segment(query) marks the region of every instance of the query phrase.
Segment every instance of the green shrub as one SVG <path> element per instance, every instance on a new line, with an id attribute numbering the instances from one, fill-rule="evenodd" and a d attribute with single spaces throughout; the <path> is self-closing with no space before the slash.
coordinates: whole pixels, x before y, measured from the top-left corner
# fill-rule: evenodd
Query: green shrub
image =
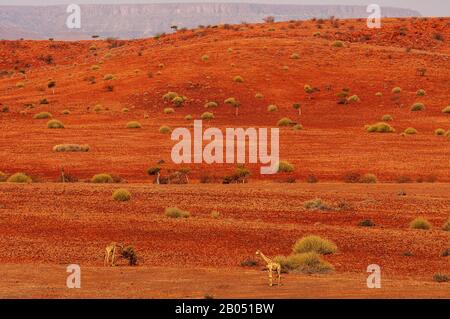
<path id="1" fill-rule="evenodd" d="M 377 177 L 373 174 L 366 174 L 362 176 L 360 180 L 361 183 L 370 184 L 377 183 Z"/>
<path id="2" fill-rule="evenodd" d="M 218 103 L 216 102 L 210 101 L 212 102 L 208 102 L 203 106 L 206 108 L 214 108 L 218 107 Z"/>
<path id="3" fill-rule="evenodd" d="M 281 173 L 286 173 L 293 172 L 295 168 L 293 165 L 286 161 L 280 161 L 278 164 L 278 172 Z"/>
<path id="4" fill-rule="evenodd" d="M 270 112 L 274 112 L 278 111 L 278 107 L 275 105 L 270 105 L 267 107 L 267 111 Z"/>
<path id="5" fill-rule="evenodd" d="M 214 219 L 218 219 L 220 217 L 220 213 L 217 211 L 212 211 L 211 213 L 211 217 Z"/>
<path id="6" fill-rule="evenodd" d="M 450 113 L 450 106 L 448 106 L 446 107 L 441 111 L 444 113 Z"/>
<path id="7" fill-rule="evenodd" d="M 4 173 L 0 171 L 0 182 L 5 182 L 7 179 L 7 175 Z"/>
<path id="8" fill-rule="evenodd" d="M 439 283 L 448 282 L 450 281 L 450 279 L 447 275 L 439 273 L 436 273 L 435 275 L 434 273 L 433 280 Z"/>
<path id="9" fill-rule="evenodd" d="M 125 107 L 124 109 L 123 107 L 121 111 L 124 113 L 128 113 L 129 111 L 129 109 Z"/>
<path id="10" fill-rule="evenodd" d="M 436 129 L 434 133 L 436 134 L 434 135 L 440 136 L 444 136 L 445 134 L 445 130 L 440 128 L 441 129 Z"/>
<path id="11" fill-rule="evenodd" d="M 368 125 L 365 127 L 368 132 L 371 133 L 390 133 L 395 132 L 395 129 L 393 127 L 386 123 L 382 122 L 371 125 Z"/>
<path id="12" fill-rule="evenodd" d="M 113 200 L 120 202 L 122 202 L 129 201 L 131 198 L 131 194 L 128 190 L 124 189 L 119 189 L 115 191 L 114 191 L 112 195 Z"/>
<path id="13" fill-rule="evenodd" d="M 174 101 L 172 100 L 179 96 L 178 95 L 176 92 L 175 92 L 170 92 L 166 93 L 163 97 L 163 100 L 168 101 Z"/>
<path id="14" fill-rule="evenodd" d="M 238 104 L 239 104 L 236 99 L 231 97 L 232 98 L 227 98 L 224 102 L 224 103 L 229 105 L 234 106 Z"/>
<path id="15" fill-rule="evenodd" d="M 190 213 L 188 211 L 184 211 L 176 207 L 169 207 L 165 209 L 165 215 L 170 218 L 186 218 L 190 217 Z"/>
<path id="16" fill-rule="evenodd" d="M 172 132 L 171 128 L 168 126 L 162 126 L 159 128 L 159 132 L 163 134 L 167 134 Z"/>
<path id="17" fill-rule="evenodd" d="M 303 130 L 303 126 L 301 124 L 297 124 L 293 126 L 293 130 L 299 131 L 297 130 Z"/>
<path id="18" fill-rule="evenodd" d="M 207 55 L 203 55 L 201 58 L 201 60 L 205 62 L 209 61 L 209 58 L 211 58 Z"/>
<path id="19" fill-rule="evenodd" d="M 291 56 L 291 59 L 299 59 L 300 57 L 301 56 L 297 53 L 293 53 Z"/>
<path id="20" fill-rule="evenodd" d="M 164 108 L 163 113 L 166 114 L 172 114 L 176 111 L 172 108 Z"/>
<path id="21" fill-rule="evenodd" d="M 201 115 L 201 119 L 204 120 L 210 120 L 214 119 L 214 114 L 210 112 L 205 112 Z"/>
<path id="22" fill-rule="evenodd" d="M 414 112 L 419 111 L 425 110 L 423 109 L 425 108 L 424 104 L 420 103 L 416 103 L 412 105 L 410 110 Z"/>
<path id="23" fill-rule="evenodd" d="M 193 116 L 189 114 L 190 115 L 186 115 L 184 119 L 189 121 L 193 119 Z"/>
<path id="24" fill-rule="evenodd" d="M 48 112 L 41 112 L 37 114 L 32 118 L 37 119 L 47 119 L 52 117 L 52 114 Z"/>
<path id="25" fill-rule="evenodd" d="M 410 228 L 415 229 L 427 230 L 431 228 L 431 224 L 428 221 L 428 220 L 422 217 L 421 217 L 414 219 L 410 224 Z"/>
<path id="26" fill-rule="evenodd" d="M 314 252 L 310 252 L 306 253 L 298 254 L 293 254 L 287 257 L 283 256 L 276 256 L 273 260 L 281 265 L 282 271 L 289 272 L 291 271 L 296 272 L 300 272 L 309 274 L 322 273 L 326 273 L 331 271 L 334 269 L 333 266 L 321 258 L 321 256 Z"/>
<path id="27" fill-rule="evenodd" d="M 395 87 L 394 89 L 393 87 L 392 93 L 397 94 L 401 93 L 402 91 L 403 90 L 399 87 Z"/>
<path id="28" fill-rule="evenodd" d="M 297 254 L 313 252 L 319 254 L 323 255 L 334 254 L 337 250 L 336 244 L 331 241 L 327 240 L 315 235 L 311 235 L 303 238 L 299 240 L 294 244 L 293 249 L 293 253 Z"/>
<path id="29" fill-rule="evenodd" d="M 255 96 L 256 99 L 261 99 L 259 100 L 264 99 L 264 95 L 260 93 L 256 93 Z"/>
<path id="30" fill-rule="evenodd" d="M 442 228 L 444 231 L 450 231 L 450 217 L 444 224 Z"/>
<path id="31" fill-rule="evenodd" d="M 88 152 L 90 149 L 89 145 L 68 144 L 60 144 L 54 146 L 53 149 L 54 152 Z"/>
<path id="32" fill-rule="evenodd" d="M 130 266 L 134 266 L 137 265 L 138 259 L 138 257 L 133 246 L 127 246 L 122 250 L 121 254 L 123 258 L 128 260 Z"/>
<path id="33" fill-rule="evenodd" d="M 426 95 L 426 91 L 422 89 L 419 89 L 416 93 L 417 96 L 425 96 Z"/>
<path id="34" fill-rule="evenodd" d="M 387 115 L 385 115 L 380 119 L 384 122 L 388 122 L 393 120 L 393 117 L 391 115 L 385 114 Z"/>
<path id="35" fill-rule="evenodd" d="M 309 200 L 304 202 L 304 208 L 308 210 L 318 210 L 325 211 L 330 210 L 330 206 L 325 202 L 319 198 L 315 198 L 317 199 Z"/>
<path id="36" fill-rule="evenodd" d="M 344 47 L 344 42 L 342 41 L 336 40 L 338 41 L 334 41 L 332 44 L 333 47 L 340 47 L 338 48 Z"/>
<path id="37" fill-rule="evenodd" d="M 107 183 L 114 183 L 114 181 L 110 174 L 102 173 L 101 174 L 97 174 L 92 177 L 91 180 L 92 183 L 102 184 Z"/>
<path id="38" fill-rule="evenodd" d="M 405 129 L 404 133 L 408 135 L 414 135 L 418 133 L 418 131 L 414 128 L 410 128 L 412 127 Z"/>
<path id="39" fill-rule="evenodd" d="M 277 122 L 277 126 L 290 126 L 294 124 L 294 123 L 291 119 L 287 118 L 283 118 L 281 119 Z"/>
<path id="40" fill-rule="evenodd" d="M 359 222 L 358 226 L 365 227 L 374 227 L 375 225 L 373 221 L 369 219 L 366 219 Z"/>
<path id="41" fill-rule="evenodd" d="M 63 129 L 64 127 L 63 123 L 55 119 L 48 121 L 47 126 L 48 128 L 53 129 Z"/>
<path id="42" fill-rule="evenodd" d="M 32 179 L 30 177 L 23 173 L 16 173 L 12 175 L 7 179 L 8 184 L 9 183 L 31 183 L 32 181 Z"/>
<path id="43" fill-rule="evenodd" d="M 360 98 L 356 95 L 352 95 L 354 96 L 351 96 L 347 99 L 348 103 L 355 103 L 360 101 Z"/>
<path id="44" fill-rule="evenodd" d="M 127 123 L 126 128 L 131 129 L 138 129 L 142 127 L 140 123 L 136 121 L 131 121 Z"/>
<path id="45" fill-rule="evenodd" d="M 172 101 L 172 102 L 176 107 L 178 107 L 182 106 L 185 101 L 186 98 L 184 97 L 179 96 L 175 97 Z"/>
<path id="46" fill-rule="evenodd" d="M 115 79 L 113 78 L 115 77 L 111 74 L 106 74 L 104 77 L 105 82 L 106 81 Z"/>
<path id="47" fill-rule="evenodd" d="M 244 81 L 244 79 L 240 76 L 235 76 L 233 79 L 234 82 L 239 83 L 243 83 Z"/>

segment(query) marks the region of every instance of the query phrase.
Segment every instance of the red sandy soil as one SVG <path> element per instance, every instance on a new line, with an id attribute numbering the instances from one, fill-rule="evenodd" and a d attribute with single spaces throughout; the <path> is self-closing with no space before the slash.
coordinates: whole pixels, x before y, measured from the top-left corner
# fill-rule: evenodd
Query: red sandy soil
<path id="1" fill-rule="evenodd" d="M 221 27 L 186 31 L 160 38 L 121 42 L 122 46 L 110 49 L 107 41 L 60 42 L 56 41 L 0 41 L 0 70 L 15 71 L 13 75 L 0 77 L 0 103 L 9 106 L 10 112 L 0 114 L 0 170 L 9 174 L 22 170 L 41 183 L 26 185 L 0 184 L 0 267 L 7 280 L 0 287 L 0 296 L 76 296 L 61 288 L 62 265 L 78 263 L 87 268 L 86 290 L 78 295 L 90 297 L 201 297 L 205 294 L 236 297 L 297 297 L 380 296 L 445 297 L 449 286 L 432 282 L 434 273 L 450 273 L 449 258 L 439 256 L 450 244 L 450 234 L 440 229 L 450 213 L 450 139 L 433 135 L 436 128 L 450 129 L 449 115 L 441 112 L 449 103 L 450 72 L 449 19 L 384 20 L 382 30 L 368 30 L 364 21 L 341 21 L 338 29 L 326 21 L 320 30 L 315 22 L 244 25 L 227 30 Z M 274 127 L 280 118 L 287 116 L 301 123 L 305 129 L 297 132 L 289 128 L 281 129 L 281 157 L 296 165 L 295 177 L 302 181 L 311 173 L 320 179 L 318 184 L 280 184 L 258 175 L 258 166 L 252 166 L 251 184 L 240 185 L 197 184 L 201 171 L 223 176 L 234 170 L 234 165 L 190 166 L 195 184 L 155 186 L 145 170 L 163 158 L 171 169 L 170 151 L 174 141 L 157 131 L 162 124 L 175 127 L 192 125 L 183 118 L 190 113 L 197 119 L 205 110 L 206 101 L 219 101 L 219 107 L 213 111 L 216 118 L 205 125 L 219 127 Z M 336 269 L 333 274 L 310 277 L 290 274 L 285 279 L 285 285 L 276 293 L 267 290 L 261 268 L 240 268 L 239 264 L 260 249 L 270 256 L 289 254 L 294 241 L 308 234 L 316 234 L 337 242 L 339 253 L 325 257 Z M 102 269 L 104 247 L 113 240 L 135 245 L 141 259 L 139 268 Z M 401 176 L 415 179 L 436 176 L 438 183 L 355 185 L 337 183 L 349 171 L 376 174 L 381 182 L 393 182 Z M 81 181 L 103 172 L 115 173 L 131 184 L 95 185 L 89 183 L 61 184 L 54 183 L 62 166 Z M 377 293 L 363 287 L 367 265 L 380 264 L 388 289 Z M 311 212 L 303 208 L 304 201 L 319 197 L 333 205 L 345 201 L 349 206 L 345 211 Z M 363 125 L 379 122 L 384 113 L 392 115 L 395 134 L 368 134 Z M 163 107 L 172 106 L 161 98 L 170 90 L 189 97 L 186 104 L 171 115 L 163 115 Z M 86 153 L 53 153 L 53 145 L 62 143 L 90 144 L 91 150 Z M 33 114 L 47 110 L 66 125 L 64 130 L 46 129 L 46 120 L 33 119 Z M 191 212 L 192 217 L 185 220 L 172 220 L 164 217 L 164 207 L 178 206 Z M 338 106 L 336 94 L 346 87 L 361 98 L 361 103 Z M 134 196 L 130 202 L 118 204 L 111 199 L 112 190 L 125 186 Z M 409 230 L 409 222 L 419 216 L 424 216 L 434 225 L 429 231 Z M 236 97 L 242 104 L 238 118 L 234 114 L 234 109 L 222 102 L 229 97 Z M 149 274 L 163 278 L 155 286 L 159 292 L 148 287 L 139 280 L 155 281 Z M 309 98 L 303 90 L 305 83 L 321 89 Z M 376 222 L 373 228 L 358 228 L 359 221 L 369 218 Z M 403 137 L 399 134 L 407 127 L 416 127 L 418 135 Z M 421 112 L 410 112 L 410 105 L 420 101 L 427 107 Z M 398 105 L 393 99 L 392 88 L 398 86 L 403 89 Z M 126 129 L 125 124 L 137 119 L 144 127 L 134 130 Z M 296 101 L 303 104 L 303 115 L 299 118 L 292 106 Z M 99 290 L 106 285 L 110 274 L 117 287 Z M 56 80 L 55 94 L 46 87 L 49 79 Z M 337 39 L 346 41 L 343 49 L 330 45 Z M 269 104 L 278 104 L 279 112 L 266 112 Z M 49 64 L 38 57 L 51 55 L 55 63 Z M 244 84 L 233 83 L 233 76 L 244 77 Z M 218 220 L 210 216 L 212 209 L 222 213 Z M 415 96 L 418 89 L 426 89 L 426 97 Z M 427 68 L 426 76 L 417 75 L 417 68 Z M 103 81 L 105 74 L 114 74 L 115 80 Z M 124 273 L 132 275 L 131 282 L 121 280 Z M 105 91 L 106 84 L 114 85 L 114 92 Z M 304 282 L 310 293 L 298 291 Z M 39 105 L 41 98 L 47 98 L 51 104 Z M 92 110 L 100 103 L 104 109 L 97 113 Z M 434 40 L 434 34 L 442 34 L 444 41 Z M 254 99 L 257 92 L 264 94 L 264 100 Z M 140 288 L 136 291 L 127 288 L 132 283 Z M 300 54 L 299 60 L 289 58 L 294 53 Z M 25 273 L 29 281 L 16 279 Z M 96 85 L 85 80 L 95 76 Z M 200 58 L 206 54 L 211 58 L 205 62 Z M 24 82 L 25 88 L 16 87 L 17 82 Z M 66 109 L 70 110 L 70 115 L 59 114 Z M 16 71 L 24 68 L 26 76 Z M 24 108 L 31 102 L 35 108 Z M 187 274 L 180 267 L 191 269 Z M 201 282 L 198 289 L 192 282 Z"/>
<path id="2" fill-rule="evenodd" d="M 433 175 L 441 181 L 450 181 L 450 147 L 448 138 L 434 136 L 434 129 L 450 130 L 449 116 L 441 112 L 449 104 L 450 70 L 449 20 L 449 19 L 384 20 L 382 30 L 368 30 L 364 21 L 341 21 L 338 29 L 326 21 L 319 30 L 315 22 L 267 24 L 238 26 L 239 31 L 216 28 L 191 30 L 154 39 L 123 41 L 123 46 L 110 49 L 110 43 L 103 41 L 64 42 L 52 41 L 0 41 L 0 70 L 16 71 L 13 76 L 0 79 L 0 102 L 10 107 L 11 113 L 0 113 L 2 136 L 0 140 L 0 170 L 9 173 L 24 171 L 39 180 L 55 181 L 61 166 L 80 179 L 90 178 L 94 173 L 111 172 L 133 182 L 148 180 L 146 169 L 162 158 L 171 166 L 170 151 L 175 142 L 157 131 L 162 124 L 176 127 L 192 125 L 183 118 L 190 113 L 197 119 L 205 110 L 203 105 L 208 101 L 219 101 L 219 107 L 213 111 L 217 118 L 204 126 L 227 127 L 274 127 L 280 118 L 287 116 L 301 123 L 306 129 L 296 132 L 289 128 L 281 129 L 281 157 L 296 165 L 298 179 L 314 173 L 320 180 L 341 180 L 346 172 L 356 170 L 362 173 L 375 173 L 381 181 L 392 181 L 405 174 L 413 180 Z M 395 134 L 370 134 L 364 131 L 364 126 L 378 122 L 385 113 L 394 116 Z M 171 115 L 163 115 L 163 108 L 171 105 L 163 101 L 162 96 L 169 91 L 175 91 L 188 97 L 187 103 Z M 61 143 L 89 144 L 92 150 L 85 154 L 54 154 L 51 147 Z M 45 121 L 33 119 L 33 115 L 42 111 L 49 111 L 66 125 L 64 130 L 48 130 Z M 192 177 L 197 178 L 201 170 L 213 172 L 221 176 L 233 171 L 233 165 L 191 165 Z M 346 87 L 361 98 L 361 102 L 344 106 L 338 105 L 336 94 Z M 222 104 L 227 97 L 234 97 L 241 102 L 240 115 L 236 118 L 233 107 Z M 139 130 L 125 129 L 126 122 L 137 119 L 144 127 Z M 305 83 L 321 89 L 310 98 L 303 90 Z M 416 136 L 401 137 L 400 133 L 410 126 L 420 131 Z M 399 104 L 393 101 L 392 89 L 398 86 L 403 89 Z M 410 112 L 410 105 L 421 101 L 427 108 L 421 112 Z M 296 102 L 303 104 L 303 114 L 300 119 L 291 105 Z M 345 40 L 345 48 L 336 48 L 331 45 L 335 39 Z M 56 81 L 55 95 L 46 87 L 50 78 Z M 266 112 L 269 104 L 279 105 L 279 111 L 275 113 Z M 51 55 L 55 63 L 48 65 L 39 57 Z M 243 84 L 234 83 L 232 78 L 239 75 L 245 79 Z M 251 166 L 254 180 L 260 178 L 258 168 Z M 426 89 L 426 97 L 415 96 L 418 89 Z M 422 77 L 415 72 L 419 68 L 426 68 L 426 76 Z M 97 114 L 93 109 L 98 103 L 105 109 Z M 115 80 L 103 80 L 105 74 L 114 74 Z M 48 98 L 50 105 L 39 105 L 41 98 Z M 440 42 L 432 37 L 439 33 L 446 39 Z M 114 85 L 114 92 L 105 91 L 106 84 Z M 254 99 L 258 91 L 266 97 L 262 100 Z M 90 84 L 85 80 L 94 76 L 97 84 Z M 200 59 L 205 53 L 211 58 L 206 63 Z M 289 58 L 294 52 L 301 56 L 297 60 Z M 27 103 L 35 104 L 33 109 L 24 109 Z M 66 109 L 71 110 L 70 116 L 59 113 Z M 18 82 L 24 82 L 25 88 L 15 87 Z M 125 107 L 131 109 L 127 114 L 120 111 Z M 313 37 L 314 32 L 321 32 L 321 37 Z M 92 65 L 99 65 L 99 70 L 91 70 Z M 375 97 L 376 92 L 382 92 L 384 97 Z M 20 68 L 25 70 L 26 77 L 19 73 Z"/>

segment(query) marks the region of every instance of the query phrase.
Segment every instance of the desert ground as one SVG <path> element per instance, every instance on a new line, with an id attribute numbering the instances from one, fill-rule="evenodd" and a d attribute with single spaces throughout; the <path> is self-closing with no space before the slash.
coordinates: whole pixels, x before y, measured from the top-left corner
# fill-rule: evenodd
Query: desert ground
<path id="1" fill-rule="evenodd" d="M 57 41 L 0 41 L 0 171 L 7 177 L 21 171 L 31 177 L 33 183 L 0 182 L 0 298 L 63 297 L 150 298 L 256 297 L 269 298 L 394 298 L 449 298 L 449 284 L 433 282 L 435 273 L 450 275 L 450 261 L 441 253 L 450 246 L 450 233 L 441 228 L 450 216 L 450 114 L 442 111 L 449 105 L 450 69 L 450 19 L 417 19 L 384 19 L 382 30 L 368 30 L 364 20 L 325 20 L 229 26 L 210 26 L 147 39 L 124 41 L 114 39 L 71 42 Z M 162 176 L 181 168 L 171 162 L 171 135 L 158 132 L 161 126 L 192 128 L 188 115 L 197 120 L 204 111 L 214 112 L 214 119 L 204 122 L 205 127 L 276 127 L 279 120 L 287 116 L 304 128 L 280 127 L 280 156 L 296 168 L 292 173 L 261 176 L 258 165 L 245 165 L 252 172 L 246 184 L 222 185 L 221 179 L 235 170 L 235 165 L 218 164 L 182 165 L 190 169 L 188 185 L 155 185 L 146 170 L 163 160 Z M 251 267 L 240 266 L 244 260 L 255 259 L 258 248 L 269 256 L 288 255 L 297 239 L 316 234 L 337 243 L 337 253 L 323 257 L 335 268 L 331 273 L 316 275 L 296 273 L 283 274 L 283 286 L 269 288 L 263 262 Z M 103 267 L 104 248 L 113 241 L 134 245 L 139 257 L 139 266 Z M 67 264 L 81 264 L 82 290 L 69 290 L 65 286 Z M 382 289 L 366 289 L 367 265 L 379 264 L 382 272 Z M 369 133 L 364 126 L 379 123 L 384 115 L 391 115 L 392 133 Z M 53 146 L 60 144 L 90 145 L 89 152 L 53 152 Z M 344 183 L 349 174 L 375 174 L 378 183 Z M 172 219 L 165 216 L 164 209 L 174 205 L 192 213 L 190 218 Z M 43 111 L 65 124 L 63 129 L 48 129 L 47 120 L 33 117 Z M 333 209 L 308 211 L 303 203 L 319 197 Z M 117 184 L 95 184 L 89 180 L 97 173 L 112 173 Z M 411 229 L 408 224 L 417 217 L 425 217 L 433 226 L 427 230 Z M 132 200 L 118 203 L 110 197 L 117 188 L 127 188 Z M 179 108 L 162 98 L 169 91 L 187 97 Z M 344 91 L 359 98 L 347 104 L 338 104 L 338 94 Z M 223 101 L 232 96 L 240 102 L 239 113 Z M 422 111 L 410 111 L 413 103 L 424 103 Z M 140 129 L 126 128 L 129 121 L 139 121 Z M 374 227 L 358 226 L 366 218 L 374 222 Z M 310 95 L 303 90 L 306 84 L 318 89 Z M 59 182 L 62 167 L 70 182 Z M 302 104 L 302 115 L 292 107 L 294 102 Z M 215 101 L 218 107 L 206 110 L 205 103 Z M 409 127 L 417 130 L 416 134 L 401 134 Z M 268 112 L 268 105 L 277 105 L 277 112 Z M 164 108 L 174 108 L 174 113 L 164 114 Z M 217 219 L 211 216 L 212 210 L 221 213 Z M 444 135 L 435 135 L 436 129 L 442 129 Z M 401 93 L 393 93 L 395 87 L 401 88 Z"/>

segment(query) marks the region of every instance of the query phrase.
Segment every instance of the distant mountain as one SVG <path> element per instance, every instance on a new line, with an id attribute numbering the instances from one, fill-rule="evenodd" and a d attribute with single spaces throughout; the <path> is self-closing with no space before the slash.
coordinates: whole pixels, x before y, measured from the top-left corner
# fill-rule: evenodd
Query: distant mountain
<path id="1" fill-rule="evenodd" d="M 200 25 L 208 25 L 225 23 L 260 22 L 267 16 L 274 16 L 278 22 L 295 19 L 326 18 L 333 16 L 337 18 L 364 18 L 368 16 L 365 6 L 292 5 L 231 3 L 191 3 L 175 4 L 166 4 L 81 5 L 81 29 L 68 29 L 65 24 L 68 14 L 64 5 L 52 6 L 0 6 L 0 39 L 16 39 L 20 38 L 33 39 L 47 39 L 51 37 L 58 39 L 88 39 L 93 35 L 98 35 L 102 37 L 118 37 L 123 39 L 148 37 L 160 33 L 170 31 L 170 26 L 175 25 L 190 28 Z M 384 7 L 381 12 L 384 17 L 397 17 L 420 16 L 419 12 L 407 9 Z"/>

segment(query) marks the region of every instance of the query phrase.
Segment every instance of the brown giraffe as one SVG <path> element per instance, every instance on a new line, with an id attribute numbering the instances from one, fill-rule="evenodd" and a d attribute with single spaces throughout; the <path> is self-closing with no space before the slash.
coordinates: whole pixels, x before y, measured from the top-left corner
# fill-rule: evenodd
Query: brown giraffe
<path id="1" fill-rule="evenodd" d="M 118 253 L 123 249 L 123 245 L 119 244 L 115 242 L 112 242 L 111 244 L 106 247 L 105 252 L 104 266 L 115 266 L 115 260 L 116 250 Z"/>
<path id="2" fill-rule="evenodd" d="M 256 255 L 262 258 L 266 263 L 266 268 L 268 269 L 269 281 L 269 286 L 273 286 L 273 276 L 272 272 L 274 271 L 277 272 L 278 276 L 278 286 L 282 285 L 281 284 L 281 266 L 280 264 L 275 262 L 269 258 L 265 256 L 262 252 L 258 250 L 256 253 Z"/>

